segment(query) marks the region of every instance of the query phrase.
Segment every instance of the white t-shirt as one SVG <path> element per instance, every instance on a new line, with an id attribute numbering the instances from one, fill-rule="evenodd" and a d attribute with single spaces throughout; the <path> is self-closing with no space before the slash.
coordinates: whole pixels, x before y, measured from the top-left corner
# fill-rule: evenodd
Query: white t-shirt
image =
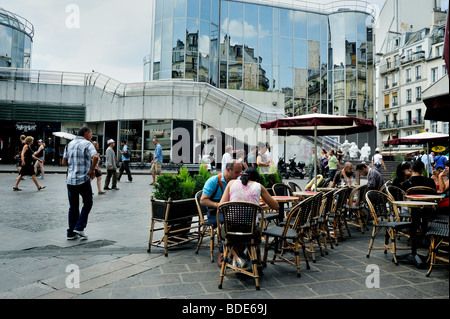
<path id="1" fill-rule="evenodd" d="M 380 163 L 381 165 L 381 161 L 380 160 L 384 157 L 380 154 L 376 154 L 373 156 L 373 160 L 374 164 Z"/>
<path id="2" fill-rule="evenodd" d="M 233 159 L 231 155 L 232 154 L 226 153 L 225 153 L 222 158 L 222 173 L 224 173 L 226 169 L 226 164 Z"/>

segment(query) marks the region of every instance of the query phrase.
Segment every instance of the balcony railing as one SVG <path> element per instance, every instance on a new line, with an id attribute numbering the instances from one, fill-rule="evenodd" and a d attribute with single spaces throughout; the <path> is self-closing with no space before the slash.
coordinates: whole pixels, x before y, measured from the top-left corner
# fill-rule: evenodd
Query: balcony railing
<path id="1" fill-rule="evenodd" d="M 425 59 L 425 51 L 421 51 L 408 55 L 402 56 L 401 59 L 401 63 L 402 65 L 407 63 L 416 61 Z"/>
<path id="2" fill-rule="evenodd" d="M 413 118 L 402 120 L 394 121 L 386 123 L 384 122 L 379 124 L 378 129 L 381 130 L 391 130 L 398 129 L 406 127 L 415 126 L 420 126 L 424 125 L 424 119 L 421 117 L 415 117 L 417 118 Z"/>
<path id="3" fill-rule="evenodd" d="M 425 125 L 424 124 L 424 119 L 421 117 L 414 117 L 416 118 L 411 118 L 403 120 L 400 121 L 400 127 L 417 126 Z"/>
<path id="4" fill-rule="evenodd" d="M 381 65 L 380 66 L 380 74 L 384 74 L 390 72 L 398 70 L 400 65 L 400 61 L 397 59 L 392 62 L 387 62 Z"/>

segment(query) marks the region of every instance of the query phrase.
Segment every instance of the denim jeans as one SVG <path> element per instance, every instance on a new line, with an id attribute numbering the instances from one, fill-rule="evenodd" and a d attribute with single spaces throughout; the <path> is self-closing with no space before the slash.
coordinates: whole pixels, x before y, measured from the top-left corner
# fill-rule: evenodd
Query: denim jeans
<path id="1" fill-rule="evenodd" d="M 128 180 L 131 181 L 132 181 L 132 177 L 129 166 L 130 165 L 130 161 L 122 161 L 121 164 L 119 171 L 119 175 L 118 175 L 117 179 L 119 182 L 121 178 L 124 171 L 124 169 L 128 176 Z"/>
<path id="2" fill-rule="evenodd" d="M 89 179 L 88 181 L 80 185 L 67 185 L 69 204 L 70 204 L 68 217 L 69 221 L 69 228 L 67 231 L 67 235 L 73 235 L 73 230 L 83 231 L 87 224 L 89 214 L 91 210 L 93 205 L 93 201 L 91 183 Z M 81 196 L 83 200 L 83 205 L 80 215 L 80 211 L 79 198 Z"/>

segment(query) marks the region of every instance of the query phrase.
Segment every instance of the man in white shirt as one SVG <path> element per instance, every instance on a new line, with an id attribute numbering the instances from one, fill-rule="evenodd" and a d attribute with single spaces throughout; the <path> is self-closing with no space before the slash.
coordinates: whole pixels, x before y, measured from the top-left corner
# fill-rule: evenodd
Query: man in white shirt
<path id="1" fill-rule="evenodd" d="M 432 165 L 434 162 L 434 152 L 431 152 L 428 156 L 424 151 L 424 153 L 421 158 L 421 159 L 425 166 L 425 170 L 430 174 L 431 174 L 433 170 Z"/>
<path id="2" fill-rule="evenodd" d="M 232 147 L 231 145 L 227 145 L 225 148 L 225 152 L 222 158 L 222 173 L 224 173 L 225 172 L 227 163 L 231 161 L 233 159 L 231 153 L 232 155 Z"/>

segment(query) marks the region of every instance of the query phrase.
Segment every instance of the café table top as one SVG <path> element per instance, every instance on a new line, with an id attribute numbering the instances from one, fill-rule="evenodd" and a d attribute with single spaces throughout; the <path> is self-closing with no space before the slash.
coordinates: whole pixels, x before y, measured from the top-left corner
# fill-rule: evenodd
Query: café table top
<path id="1" fill-rule="evenodd" d="M 297 201 L 300 199 L 296 196 L 272 196 L 273 198 L 279 202 L 292 202 Z"/>
<path id="2" fill-rule="evenodd" d="M 407 200 L 418 201 L 431 201 L 440 200 L 444 198 L 444 196 L 442 195 L 406 195 L 405 198 L 409 199 Z"/>
<path id="3" fill-rule="evenodd" d="M 296 196 L 306 197 L 310 196 L 314 196 L 318 194 L 320 192 L 308 191 L 303 191 L 299 192 L 293 192 L 293 195 Z"/>
<path id="4" fill-rule="evenodd" d="M 334 190 L 336 190 L 336 188 L 318 188 L 318 191 L 322 192 L 326 192 Z"/>
<path id="5" fill-rule="evenodd" d="M 393 201 L 392 203 L 397 206 L 408 207 L 414 208 L 427 207 L 432 207 L 437 205 L 438 204 L 434 202 L 420 201 Z"/>

